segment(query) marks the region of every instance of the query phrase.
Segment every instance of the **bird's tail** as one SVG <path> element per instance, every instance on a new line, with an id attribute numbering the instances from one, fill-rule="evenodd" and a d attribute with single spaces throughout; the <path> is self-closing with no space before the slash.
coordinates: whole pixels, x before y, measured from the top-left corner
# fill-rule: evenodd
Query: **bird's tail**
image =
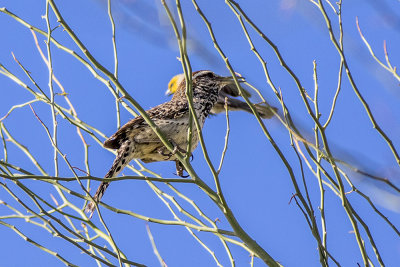
<path id="1" fill-rule="evenodd" d="M 115 160 L 114 161 L 112 166 L 108 172 L 105 176 L 105 178 L 111 178 L 117 176 L 122 170 L 129 162 L 130 160 L 126 157 L 128 157 L 127 153 L 124 154 L 124 148 L 121 147 L 121 148 Z M 109 185 L 109 182 L 105 182 L 103 181 L 98 188 L 93 198 L 94 201 L 92 201 L 86 206 L 85 211 L 85 212 L 89 214 L 89 218 L 91 218 L 96 208 L 96 206 L 95 202 L 98 203 L 101 199 Z"/>

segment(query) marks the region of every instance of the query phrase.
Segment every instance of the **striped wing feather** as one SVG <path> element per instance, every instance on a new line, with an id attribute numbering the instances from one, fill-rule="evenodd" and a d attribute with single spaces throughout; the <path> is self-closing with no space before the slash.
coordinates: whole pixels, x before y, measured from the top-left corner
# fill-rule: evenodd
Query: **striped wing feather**
<path id="1" fill-rule="evenodd" d="M 171 101 L 157 106 L 147 111 L 146 112 L 152 120 L 164 120 L 176 119 L 182 117 L 188 110 L 188 106 L 187 102 Z M 103 146 L 106 148 L 115 149 L 119 149 L 122 144 L 128 139 L 130 135 L 134 135 L 134 131 L 143 127 L 148 127 L 148 125 L 142 116 L 140 115 L 123 125 L 120 129 L 104 142 Z"/>

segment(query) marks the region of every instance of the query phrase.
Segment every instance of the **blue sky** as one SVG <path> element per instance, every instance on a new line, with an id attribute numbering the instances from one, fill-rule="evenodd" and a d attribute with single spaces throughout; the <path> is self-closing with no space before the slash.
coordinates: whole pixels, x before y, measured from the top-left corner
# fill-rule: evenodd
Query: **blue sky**
<path id="1" fill-rule="evenodd" d="M 253 116 L 243 112 L 231 112 L 229 146 L 220 177 L 222 189 L 229 205 L 241 225 L 268 253 L 285 266 L 319 266 L 316 243 L 299 208 L 290 200 L 295 191 L 287 170 Z M 145 110 L 169 100 L 164 94 L 170 77 L 182 72 L 177 43 L 165 11 L 158 1 L 114 1 L 113 11 L 116 27 L 120 83 Z M 384 60 L 383 43 L 385 39 L 391 61 L 394 66 L 399 63 L 400 21 L 399 1 L 381 0 L 380 6 L 373 0 L 343 1 L 344 47 L 349 66 L 359 89 L 369 104 L 376 120 L 398 150 L 400 142 L 399 82 L 373 60 L 361 39 L 356 26 L 357 16 L 364 35 L 380 59 Z M 247 14 L 278 47 L 290 68 L 294 71 L 309 94 L 314 93 L 313 60 L 317 63 L 320 113 L 323 123 L 328 116 L 336 88 L 340 58 L 331 42 L 321 13 L 311 2 L 296 0 L 264 1 L 238 1 Z M 373 174 L 388 178 L 399 185 L 399 167 L 387 145 L 372 126 L 367 115 L 344 73 L 342 87 L 333 119 L 326 132 L 334 156 Z M 51 46 L 54 73 L 63 85 L 81 120 L 95 127 L 109 137 L 117 130 L 114 99 L 108 89 L 71 55 Z M 281 107 L 266 81 L 262 67 L 249 46 L 236 17 L 223 1 L 203 1 L 197 2 L 210 21 L 217 39 L 235 70 L 257 87 L 271 104 Z M 71 1 L 55 1 L 65 20 L 97 60 L 112 72 L 114 66 L 111 30 L 105 1 Z M 29 80 L 12 57 L 11 51 L 47 94 L 48 71 L 37 50 L 31 32 L 6 14 L 0 13 L 0 63 L 30 86 Z M 168 226 L 151 223 L 149 225 L 160 253 L 168 266 L 214 266 L 215 262 L 208 252 L 182 226 Z M 145 221 L 113 213 L 103 208 L 102 214 L 114 238 L 129 259 L 151 266 L 160 266 L 148 239 Z M 354 266 L 362 260 L 350 223 L 339 199 L 327 188 L 325 209 L 328 229 L 328 249 L 343 266 Z M 112 183 L 103 200 L 110 205 L 152 217 L 172 220 L 174 216 L 145 182 L 130 180 Z M 54 174 L 52 146 L 43 128 L 28 106 L 16 110 L 2 122 L 16 140 L 26 146 L 50 175 Z M 281 89 L 284 100 L 303 135 L 313 141 L 313 123 L 308 114 L 294 81 L 280 65 L 272 50 L 255 32 L 250 30 L 255 46 L 267 62 L 273 82 Z M 188 52 L 193 70 L 209 69 L 221 75 L 229 74 L 224 62 L 214 48 L 205 25 L 190 1 L 182 3 L 188 31 Z M 0 243 L 0 266 L 63 266 L 59 260 L 25 241 L 9 228 L 1 226 L 0 233 L 4 241 Z M 396 266 L 400 259 L 400 238 L 371 208 L 365 200 L 351 192 L 348 197 L 353 206 L 368 225 L 386 265 Z M 73 263 L 82 266 L 95 266 L 90 258 L 62 239 L 53 237 L 41 228 L 17 219 L 3 219 L 7 223 L 15 225 L 32 239 L 59 253 Z M 380 210 L 394 223 L 399 221 L 400 200 L 398 194 L 387 186 L 349 171 L 350 178 L 360 190 L 369 195 Z M 59 130 L 59 147 L 74 167 L 85 169 L 83 147 L 74 127 L 58 116 Z M 207 119 L 203 133 L 212 162 L 218 166 L 226 131 L 226 117 L 222 114 Z M 0 4 L 34 26 L 46 31 L 45 1 L 4 1 Z M 4 116 L 11 107 L 34 99 L 28 91 L 1 74 L 0 118 Z M 263 121 L 292 166 L 298 183 L 302 185 L 300 166 L 286 130 L 277 119 Z M 176 184 L 177 188 L 188 196 L 224 229 L 229 229 L 229 225 L 219 210 L 200 189 L 190 184 Z M 89 146 L 89 163 L 92 176 L 103 177 L 115 157 L 85 134 Z M 37 169 L 19 149 L 7 141 L 9 162 L 39 175 Z M 194 232 L 213 250 L 223 266 L 231 265 L 219 239 L 209 233 Z M 318 181 L 303 163 L 308 188 L 319 226 L 320 215 L 318 209 L 320 195 Z M 199 147 L 194 153 L 193 166 L 201 178 L 214 189 L 214 181 Z M 23 180 L 24 185 L 50 201 L 50 194 L 58 196 L 53 187 L 39 181 Z M 174 162 L 150 163 L 144 166 L 166 178 L 176 178 Z M 31 105 L 46 125 L 51 129 L 51 113 L 48 105 L 37 102 Z M 234 245 L 230 245 L 237 266 L 246 266 L 250 261 L 249 253 Z M 82 55 L 65 31 L 58 27 L 52 34 L 58 41 Z M 26 211 L 1 187 L 0 199 L 24 212 Z M 183 206 L 195 214 L 193 208 L 174 194 L 168 186 L 158 183 L 160 189 L 176 197 Z M 338 38 L 337 18 L 324 1 L 335 32 Z M 1 179 L 24 200 L 30 201 L 11 181 Z M 60 177 L 73 177 L 66 165 L 60 159 Z M 123 109 L 120 122 L 125 123 L 133 116 Z M 75 181 L 64 184 L 78 192 L 84 193 Z M 46 54 L 45 37 L 38 35 L 40 46 Z M 378 265 L 370 245 L 366 248 L 374 263 Z M 0 217 L 12 212 L 0 205 Z M 59 105 L 67 106 L 62 96 L 56 95 Z M 71 197 L 71 201 L 81 207 L 82 199 Z M 52 28 L 57 25 L 55 17 L 51 12 Z M 96 214 L 92 220 L 101 227 Z M 168 3 L 176 16 L 173 1 Z M 256 266 L 263 266 L 261 260 L 255 260 Z M 125 170 L 123 174 L 134 175 L 133 171 Z M 92 193 L 99 182 L 92 182 Z M 254 94 L 253 103 L 261 101 Z M 369 241 L 362 230 L 363 238 Z"/>

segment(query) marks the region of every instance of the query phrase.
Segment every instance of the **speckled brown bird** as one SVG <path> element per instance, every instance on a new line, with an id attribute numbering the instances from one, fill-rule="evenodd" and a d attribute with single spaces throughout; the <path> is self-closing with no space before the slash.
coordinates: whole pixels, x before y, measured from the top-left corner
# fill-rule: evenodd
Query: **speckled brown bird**
<path id="1" fill-rule="evenodd" d="M 217 101 L 211 110 L 210 114 L 215 114 L 225 112 L 225 97 L 227 100 L 227 106 L 229 111 L 244 111 L 249 113 L 253 113 L 251 109 L 247 103 L 233 97 L 241 96 L 236 86 L 226 86 L 219 92 Z M 271 106 L 267 104 L 254 104 L 254 106 L 261 118 L 266 119 L 270 118 L 274 116 L 274 112 L 273 111 L 277 112 L 277 108 Z M 170 81 L 166 93 L 168 95 L 174 94 L 176 92 L 181 81 L 185 79 L 184 74 L 178 74 L 173 77 Z M 243 89 L 243 90 L 247 97 L 250 97 L 251 95 L 247 90 Z"/>
<path id="2" fill-rule="evenodd" d="M 104 178 L 109 178 L 117 176 L 128 163 L 133 159 L 139 159 L 146 163 L 160 161 L 175 161 L 177 169 L 178 175 L 182 176 L 183 168 L 175 155 L 166 148 L 156 134 L 146 122 L 142 116 L 138 116 L 127 123 L 108 139 L 104 143 L 104 147 L 112 149 L 117 149 L 117 155 L 112 166 Z M 187 137 L 189 125 L 189 107 L 186 95 L 186 84 L 185 79 L 181 79 L 177 85 L 176 92 L 171 100 L 146 111 L 147 114 L 160 129 L 174 146 L 181 151 L 187 147 Z M 193 72 L 192 76 L 193 94 L 193 106 L 201 128 L 203 127 L 205 120 L 216 103 L 221 90 L 231 90 L 235 87 L 232 77 L 221 77 L 207 70 Z M 102 182 L 93 198 L 97 203 L 102 197 L 109 184 L 108 182 Z M 194 123 L 192 129 L 192 135 L 191 152 L 198 146 L 198 134 Z M 95 209 L 95 204 L 92 202 L 87 205 L 86 210 L 91 217 Z"/>

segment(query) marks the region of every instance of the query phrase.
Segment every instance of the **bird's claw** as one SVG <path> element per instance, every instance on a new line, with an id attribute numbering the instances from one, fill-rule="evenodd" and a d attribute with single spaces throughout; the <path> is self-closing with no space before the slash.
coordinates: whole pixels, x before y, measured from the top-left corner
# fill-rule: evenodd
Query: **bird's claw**
<path id="1" fill-rule="evenodd" d="M 181 148 L 171 139 L 169 139 L 170 143 L 174 146 L 174 148 L 172 152 L 172 154 L 176 154 L 177 150 L 178 151 L 182 153 L 186 153 L 186 150 L 185 150 Z"/>
<path id="2" fill-rule="evenodd" d="M 181 162 L 180 161 L 176 161 L 176 173 L 177 171 L 176 175 L 181 176 L 179 177 L 186 178 L 190 176 L 188 175 L 183 175 L 183 172 L 185 169 Z"/>
<path id="3" fill-rule="evenodd" d="M 162 156 L 166 156 L 167 158 L 164 160 L 169 160 L 172 156 L 176 154 L 177 152 L 178 151 L 182 153 L 186 153 L 186 150 L 183 149 L 178 146 L 172 139 L 168 139 L 168 141 L 172 144 L 174 148 L 173 148 L 172 152 L 165 153 L 165 147 L 160 148 L 158 151 Z"/>

